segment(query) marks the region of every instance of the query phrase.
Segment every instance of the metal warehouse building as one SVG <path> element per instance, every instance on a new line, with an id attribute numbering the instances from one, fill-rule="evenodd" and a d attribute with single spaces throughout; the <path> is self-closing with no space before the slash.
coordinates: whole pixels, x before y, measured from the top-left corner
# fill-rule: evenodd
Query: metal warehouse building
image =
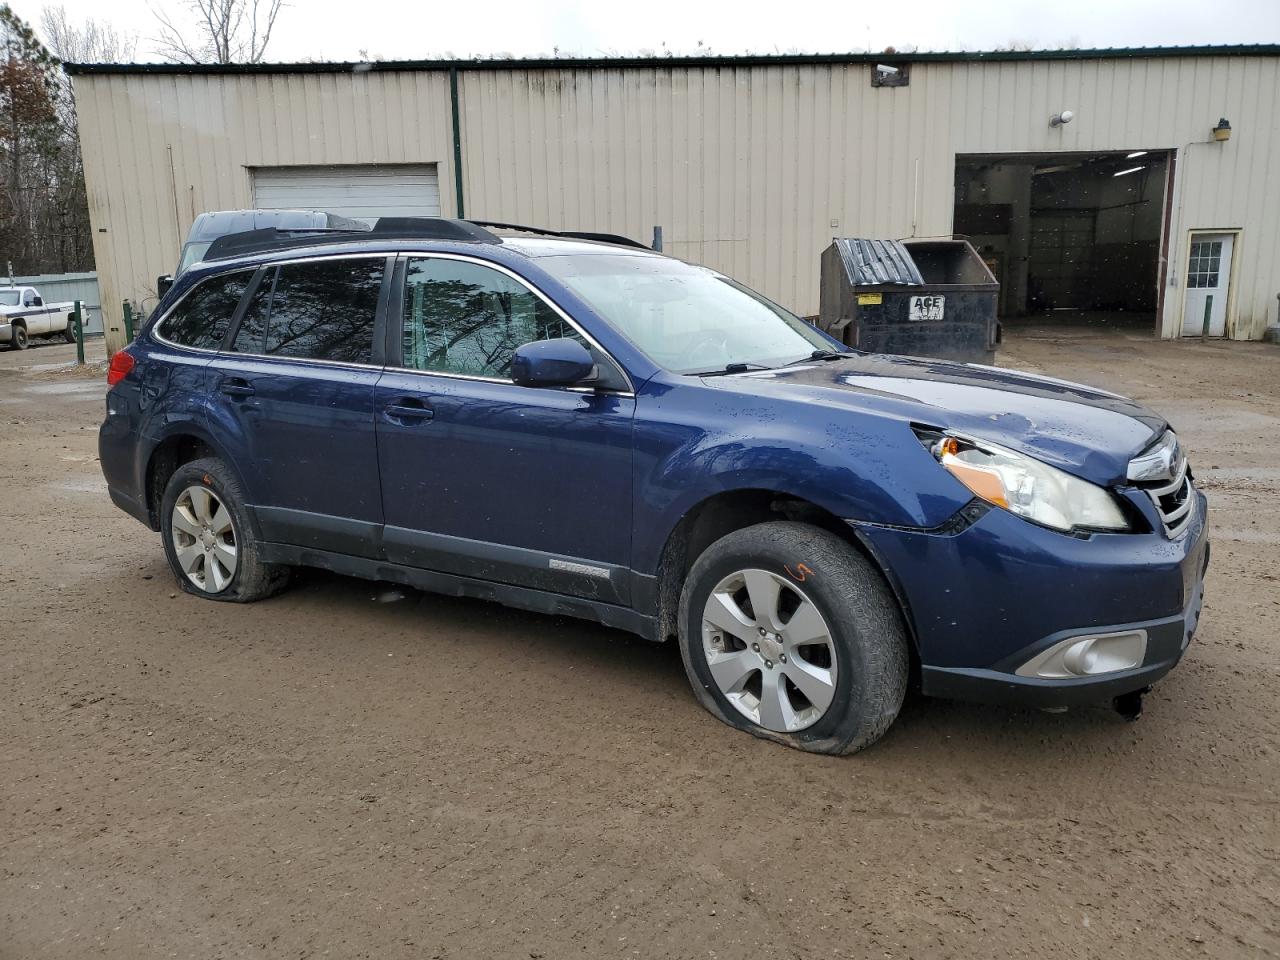
<path id="1" fill-rule="evenodd" d="M 668 253 L 725 271 L 806 316 L 818 312 L 820 254 L 835 236 L 895 238 L 964 234 L 1002 279 L 1001 310 L 1008 317 L 1102 315 L 1129 320 L 1163 338 L 1201 332 L 1207 298 L 1213 335 L 1257 339 L 1276 318 L 1280 276 L 1280 46 L 993 53 L 212 66 L 72 65 L 96 255 L 108 336 L 119 343 L 123 299 L 151 308 L 157 275 L 172 271 L 191 219 L 204 210 L 250 207 L 315 207 L 356 216 L 435 214 L 621 233 L 648 240 L 660 224 Z"/>

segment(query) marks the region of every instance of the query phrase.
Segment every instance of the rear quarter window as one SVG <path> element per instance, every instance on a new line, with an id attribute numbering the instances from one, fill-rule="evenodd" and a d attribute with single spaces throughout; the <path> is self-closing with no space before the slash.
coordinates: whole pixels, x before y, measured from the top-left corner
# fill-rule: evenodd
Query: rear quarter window
<path id="1" fill-rule="evenodd" d="M 216 350 L 220 347 L 236 310 L 253 276 L 253 269 L 217 276 L 204 281 L 187 294 L 160 326 L 159 332 L 167 340 L 178 345 L 202 349 Z"/>

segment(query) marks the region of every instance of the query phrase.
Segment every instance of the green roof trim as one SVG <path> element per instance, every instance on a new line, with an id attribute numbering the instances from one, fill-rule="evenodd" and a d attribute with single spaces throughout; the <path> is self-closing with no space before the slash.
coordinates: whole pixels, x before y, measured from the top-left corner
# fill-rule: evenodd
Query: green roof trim
<path id="1" fill-rule="evenodd" d="M 64 69 L 70 75 L 131 74 L 273 74 L 408 71 L 450 71 L 657 68 L 709 68 L 754 66 L 827 65 L 890 63 L 959 63 L 1098 60 L 1194 57 L 1280 57 L 1280 44 L 1219 45 L 968 52 L 918 52 L 769 55 L 501 59 L 235 64 L 94 64 L 64 63 Z"/>

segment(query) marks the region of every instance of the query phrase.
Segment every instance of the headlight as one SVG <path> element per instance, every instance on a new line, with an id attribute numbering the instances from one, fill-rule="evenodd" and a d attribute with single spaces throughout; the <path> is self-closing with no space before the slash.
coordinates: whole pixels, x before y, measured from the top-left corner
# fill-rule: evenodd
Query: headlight
<path id="1" fill-rule="evenodd" d="M 978 497 L 1037 523 L 1062 531 L 1080 528 L 1098 530 L 1127 530 L 1130 526 L 1112 495 L 1103 488 L 1075 477 L 1030 457 L 991 443 L 969 441 L 946 435 L 932 443 L 930 450 L 944 467 Z"/>

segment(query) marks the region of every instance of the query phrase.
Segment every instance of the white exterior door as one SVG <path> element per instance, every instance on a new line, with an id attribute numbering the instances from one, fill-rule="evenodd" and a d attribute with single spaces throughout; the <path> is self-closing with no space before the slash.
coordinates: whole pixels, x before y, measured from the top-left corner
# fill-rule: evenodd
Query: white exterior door
<path id="1" fill-rule="evenodd" d="M 1182 333 L 1186 336 L 1198 336 L 1203 332 L 1206 307 L 1209 312 L 1209 336 L 1220 337 L 1225 335 L 1228 295 L 1234 234 L 1195 233 L 1191 235 L 1190 255 L 1186 276 L 1186 291 Z"/>
<path id="2" fill-rule="evenodd" d="M 275 167 L 255 168 L 252 173 L 255 208 L 263 209 L 295 209 L 318 210 L 369 221 L 384 216 L 440 217 L 440 200 L 437 171 L 435 164 L 420 165 L 374 165 Z"/>

